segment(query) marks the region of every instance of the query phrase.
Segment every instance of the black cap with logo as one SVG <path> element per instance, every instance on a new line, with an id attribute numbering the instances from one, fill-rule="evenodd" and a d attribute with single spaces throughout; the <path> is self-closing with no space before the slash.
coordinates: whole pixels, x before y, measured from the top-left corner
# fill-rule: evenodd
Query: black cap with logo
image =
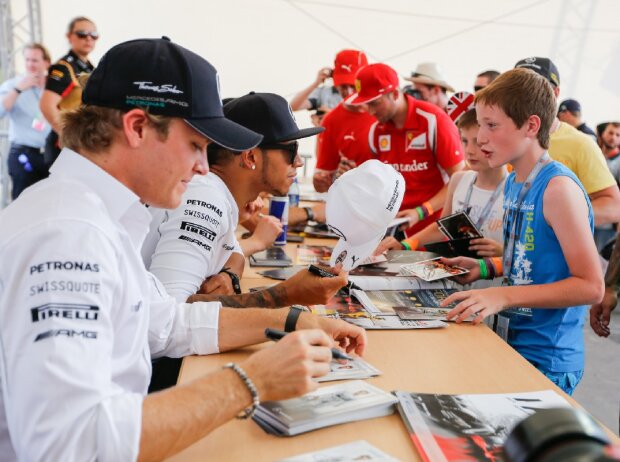
<path id="1" fill-rule="evenodd" d="M 568 111 L 572 113 L 580 113 L 582 109 L 580 104 L 577 100 L 571 99 L 566 99 L 560 104 L 558 112 L 563 112 Z"/>
<path id="2" fill-rule="evenodd" d="M 527 68 L 532 70 L 545 78 L 555 87 L 559 87 L 560 83 L 559 71 L 553 62 L 549 58 L 537 57 L 530 57 L 519 61 L 515 64 L 514 68 Z"/>
<path id="3" fill-rule="evenodd" d="M 219 144 L 233 150 L 246 150 L 256 146 L 261 142 L 262 136 L 225 118 L 219 92 L 219 82 L 216 69 L 203 58 L 164 37 L 160 39 L 142 39 L 125 42 L 110 49 L 90 76 L 82 95 L 83 104 L 121 109 L 148 108 L 150 114 L 181 118 L 200 133 Z"/>
<path id="4" fill-rule="evenodd" d="M 268 145 L 295 140 L 315 135 L 323 131 L 324 127 L 316 127 L 301 129 L 297 126 L 293 113 L 287 101 L 281 96 L 271 93 L 258 93 L 252 92 L 231 101 L 224 106 L 224 113 L 226 117 L 255 132 L 264 136 L 260 145 Z"/>

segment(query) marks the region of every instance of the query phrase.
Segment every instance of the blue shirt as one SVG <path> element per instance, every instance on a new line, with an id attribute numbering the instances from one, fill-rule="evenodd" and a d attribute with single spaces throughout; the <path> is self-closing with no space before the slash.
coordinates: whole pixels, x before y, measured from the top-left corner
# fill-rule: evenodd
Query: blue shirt
<path id="1" fill-rule="evenodd" d="M 36 87 L 32 87 L 19 94 L 14 105 L 10 111 L 6 111 L 3 104 L 1 102 L 7 94 L 13 90 L 15 86 L 19 83 L 23 76 L 17 76 L 3 83 L 0 87 L 0 118 L 9 115 L 9 142 L 37 148 L 43 148 L 45 144 L 45 140 L 51 129 L 50 125 L 44 118 L 39 108 L 39 103 L 43 89 Z"/>
<path id="2" fill-rule="evenodd" d="M 542 168 L 524 199 L 520 210 L 516 212 L 518 196 L 523 184 L 515 182 L 515 172 L 509 176 L 505 187 L 504 242 L 508 241 L 509 234 L 516 218 L 518 239 L 515 244 L 512 265 L 508 277 L 511 285 L 547 284 L 569 278 L 570 272 L 558 240 L 553 230 L 546 222 L 543 213 L 543 195 L 549 181 L 555 176 L 567 176 L 579 185 L 588 204 L 588 218 L 591 230 L 593 230 L 593 211 L 587 195 L 582 185 L 574 174 L 568 168 L 553 160 Z M 510 317 L 508 332 L 508 343 L 527 359 L 542 369 L 555 372 L 572 372 L 582 370 L 584 366 L 584 351 L 583 328 L 587 307 L 583 305 L 564 308 L 514 308 L 506 311 L 501 314 Z"/>

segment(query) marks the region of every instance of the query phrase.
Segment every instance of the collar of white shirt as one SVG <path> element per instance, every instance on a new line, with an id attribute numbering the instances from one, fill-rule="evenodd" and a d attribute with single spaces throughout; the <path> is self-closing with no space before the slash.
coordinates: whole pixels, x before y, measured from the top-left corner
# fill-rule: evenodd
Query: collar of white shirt
<path id="1" fill-rule="evenodd" d="M 146 208 L 135 193 L 103 169 L 85 157 L 70 149 L 64 148 L 50 169 L 51 178 L 60 177 L 67 178 L 85 184 L 99 196 L 109 212 L 112 219 L 125 227 L 135 244 L 139 248 L 147 232 L 151 217 Z"/>

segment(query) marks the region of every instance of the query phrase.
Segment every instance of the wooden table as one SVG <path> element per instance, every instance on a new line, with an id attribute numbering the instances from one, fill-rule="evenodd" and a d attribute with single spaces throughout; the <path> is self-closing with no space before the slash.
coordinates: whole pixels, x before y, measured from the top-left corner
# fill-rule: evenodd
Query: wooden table
<path id="1" fill-rule="evenodd" d="M 368 331 L 369 345 L 365 359 L 384 373 L 368 382 L 385 390 L 400 390 L 425 393 L 502 393 L 534 391 L 552 389 L 578 405 L 484 325 L 476 326 L 451 324 L 447 329 L 398 331 Z M 177 462 L 210 460 L 223 461 L 270 461 L 363 439 L 402 461 L 421 461 L 397 412 L 392 416 L 340 425 L 286 438 L 269 435 L 252 422 L 235 420 L 226 424 L 170 460 Z M 186 383 L 231 361 L 239 362 L 256 349 L 266 347 L 262 345 L 240 351 L 204 357 L 185 357 L 178 383 Z M 270 280 L 254 276 L 243 279 L 244 287 L 263 285 Z M 294 259 L 294 246 L 289 246 L 287 252 Z M 325 240 L 312 240 L 312 243 L 325 244 Z M 334 245 L 336 241 L 329 241 L 326 245 Z M 616 442 L 620 440 L 608 431 Z"/>

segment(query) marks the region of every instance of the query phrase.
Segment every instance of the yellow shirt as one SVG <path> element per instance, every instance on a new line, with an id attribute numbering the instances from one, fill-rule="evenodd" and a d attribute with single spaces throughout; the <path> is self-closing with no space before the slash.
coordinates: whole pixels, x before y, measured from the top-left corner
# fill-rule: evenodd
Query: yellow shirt
<path id="1" fill-rule="evenodd" d="M 549 153 L 552 158 L 568 167 L 579 178 L 588 194 L 600 191 L 616 184 L 616 183 L 605 161 L 604 155 L 592 138 L 582 133 L 573 127 L 561 121 L 556 131 L 551 133 L 550 140 Z"/>

